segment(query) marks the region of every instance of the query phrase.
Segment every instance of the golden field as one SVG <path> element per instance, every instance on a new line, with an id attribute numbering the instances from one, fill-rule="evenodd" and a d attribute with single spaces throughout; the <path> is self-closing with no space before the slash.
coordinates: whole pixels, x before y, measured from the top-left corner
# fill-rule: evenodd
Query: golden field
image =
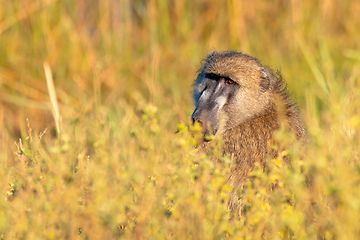
<path id="1" fill-rule="evenodd" d="M 130 0 L 110 1 L 0 0 L 0 183 L 0 239 L 359 239 L 360 235 L 360 140 L 360 29 L 360 1 L 264 0 L 194 1 Z M 193 110 L 191 90 L 201 60 L 212 50 L 235 50 L 257 57 L 263 63 L 281 71 L 301 110 L 309 137 L 309 143 L 298 143 L 281 128 L 275 137 L 280 155 L 278 159 L 268 159 L 266 169 L 256 168 L 240 193 L 244 208 L 239 218 L 233 217 L 227 208 L 228 195 L 231 190 L 225 180 L 232 160 L 220 156 L 219 165 L 212 162 L 208 156 L 196 150 L 194 137 L 199 130 L 189 122 Z M 311 188 L 306 185 L 307 176 L 311 176 Z M 287 164 L 283 160 L 284 155 L 291 160 Z M 274 182 L 279 187 L 272 189 Z"/>

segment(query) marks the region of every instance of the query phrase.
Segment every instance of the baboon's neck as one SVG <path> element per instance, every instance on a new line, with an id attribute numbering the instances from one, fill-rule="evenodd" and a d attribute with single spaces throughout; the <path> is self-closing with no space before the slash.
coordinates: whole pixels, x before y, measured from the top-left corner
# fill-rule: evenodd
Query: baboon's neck
<path id="1" fill-rule="evenodd" d="M 274 107 L 272 107 L 264 111 L 261 115 L 254 118 L 250 121 L 246 122 L 242 124 L 237 127 L 230 129 L 223 133 L 223 150 L 225 155 L 231 154 L 234 160 L 241 166 L 243 161 L 251 163 L 254 163 L 254 161 L 262 161 L 267 150 L 267 143 L 271 136 L 274 130 L 278 128 L 279 126 L 278 116 Z"/>
<path id="2" fill-rule="evenodd" d="M 229 130 L 223 133 L 223 153 L 234 160 L 234 171 L 229 178 L 229 182 L 232 187 L 234 187 L 239 184 L 245 179 L 247 178 L 249 172 L 253 169 L 255 162 L 258 162 L 263 165 L 264 163 L 264 158 L 268 148 L 268 143 L 273 133 L 279 126 L 279 121 L 275 107 L 271 107 L 260 115 L 245 123 L 239 126 Z"/>

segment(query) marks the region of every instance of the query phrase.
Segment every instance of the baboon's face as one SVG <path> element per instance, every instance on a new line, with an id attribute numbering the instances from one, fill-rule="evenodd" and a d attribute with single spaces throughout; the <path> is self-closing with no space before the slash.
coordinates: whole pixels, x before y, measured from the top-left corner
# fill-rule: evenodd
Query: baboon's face
<path id="1" fill-rule="evenodd" d="M 213 52 L 205 59 L 204 64 L 196 80 L 193 95 L 195 105 L 195 109 L 192 115 L 193 122 L 198 122 L 202 125 L 204 134 L 213 134 L 220 133 L 237 126 L 249 120 L 262 112 L 269 105 L 270 99 L 270 76 L 256 59 L 236 52 L 229 52 L 221 53 Z"/>

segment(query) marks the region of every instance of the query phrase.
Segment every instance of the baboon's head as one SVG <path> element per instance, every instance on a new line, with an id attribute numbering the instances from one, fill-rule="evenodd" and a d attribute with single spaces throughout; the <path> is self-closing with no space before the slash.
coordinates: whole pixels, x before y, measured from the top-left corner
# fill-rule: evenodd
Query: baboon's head
<path id="1" fill-rule="evenodd" d="M 237 126 L 260 114 L 270 105 L 272 80 L 271 74 L 261 65 L 257 59 L 238 52 L 211 52 L 203 61 L 203 65 L 200 70 L 194 85 L 193 96 L 195 107 L 192 117 L 194 122 L 198 122 L 202 125 L 204 134 L 213 134 L 220 133 Z"/>

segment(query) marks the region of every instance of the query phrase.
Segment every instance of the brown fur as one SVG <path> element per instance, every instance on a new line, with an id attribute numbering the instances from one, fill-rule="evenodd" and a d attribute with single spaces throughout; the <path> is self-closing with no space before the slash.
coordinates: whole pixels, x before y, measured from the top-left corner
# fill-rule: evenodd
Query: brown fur
<path id="1" fill-rule="evenodd" d="M 270 101 L 266 105 L 260 112 L 253 117 L 237 125 L 228 127 L 232 124 L 233 115 L 231 106 L 227 106 L 225 113 L 225 117 L 228 121 L 226 130 L 222 133 L 223 145 L 223 154 L 231 157 L 234 161 L 234 165 L 229 174 L 229 184 L 235 191 L 239 189 L 248 177 L 249 172 L 253 169 L 256 161 L 264 166 L 264 158 L 268 151 L 268 143 L 271 139 L 274 131 L 280 127 L 282 121 L 287 121 L 291 130 L 299 140 L 306 140 L 306 134 L 297 109 L 290 99 L 286 84 L 279 72 L 275 73 L 268 67 L 261 65 L 259 61 L 252 57 L 243 54 L 230 52 L 220 53 L 214 53 L 210 54 L 204 61 L 204 64 L 200 71 L 199 76 L 203 73 L 214 72 L 219 75 L 234 76 L 241 75 L 241 81 L 239 84 L 246 87 L 242 94 L 249 98 L 253 97 L 251 91 L 258 91 L 258 89 L 264 89 L 270 97 Z M 230 203 L 230 207 L 237 212 L 239 206 L 234 194 Z M 262 103 L 250 105 L 249 110 L 257 112 L 256 108 Z M 201 147 L 205 152 L 210 143 L 204 143 Z M 265 72 L 269 82 L 263 80 L 262 70 Z M 198 76 L 196 84 L 200 83 Z M 232 102 L 228 104 L 237 104 L 237 102 Z"/>

